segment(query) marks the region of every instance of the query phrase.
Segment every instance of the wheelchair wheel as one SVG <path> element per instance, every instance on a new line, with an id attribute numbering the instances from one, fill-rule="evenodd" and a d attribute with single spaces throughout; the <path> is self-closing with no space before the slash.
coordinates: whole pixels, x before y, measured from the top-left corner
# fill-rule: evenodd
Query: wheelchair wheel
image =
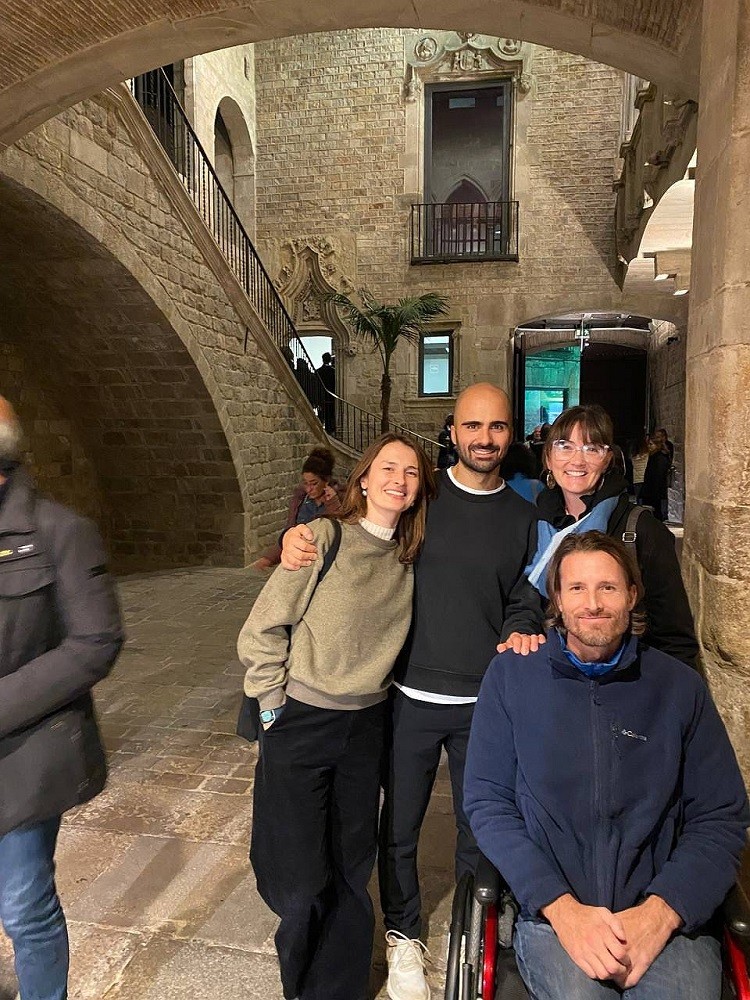
<path id="1" fill-rule="evenodd" d="M 483 956 L 486 950 L 486 921 L 487 907 L 474 898 L 474 879 L 466 873 L 461 879 L 454 895 L 451 920 L 446 978 L 445 1000 L 477 1000 L 484 997 L 483 986 Z M 486 994 L 494 1000 L 494 995 Z"/>
<path id="2" fill-rule="evenodd" d="M 448 949 L 448 956 L 446 974 L 445 1000 L 470 1000 L 461 997 L 462 987 L 462 968 L 466 951 L 466 943 L 465 938 L 470 922 L 473 880 L 470 874 L 466 873 L 462 877 L 456 889 L 453 900 Z"/>
<path id="3" fill-rule="evenodd" d="M 497 907 L 493 904 L 489 904 L 486 909 L 484 917 L 481 956 L 481 968 L 478 963 L 477 969 L 481 971 L 481 1000 L 495 1000 L 496 972 L 498 949 L 498 916 Z"/>

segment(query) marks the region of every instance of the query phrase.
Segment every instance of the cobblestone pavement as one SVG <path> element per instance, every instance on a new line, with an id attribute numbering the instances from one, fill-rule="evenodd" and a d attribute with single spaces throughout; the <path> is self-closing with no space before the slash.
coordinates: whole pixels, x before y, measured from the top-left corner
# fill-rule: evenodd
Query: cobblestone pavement
<path id="1" fill-rule="evenodd" d="M 258 897 L 247 858 L 255 750 L 233 736 L 243 670 L 233 654 L 237 633 L 265 578 L 249 570 L 201 569 L 127 577 L 120 587 L 129 640 L 112 675 L 97 688 L 97 702 L 111 766 L 110 782 L 102 795 L 64 818 L 57 855 L 59 888 L 69 922 L 72 956 L 70 1000 L 216 1000 L 278 1000 L 282 998 L 273 943 L 275 919 Z M 446 776 L 441 773 L 426 822 L 420 859 L 433 963 L 430 976 L 437 997 L 445 951 L 445 929 L 450 907 L 453 830 L 452 806 Z M 9 944 L 0 940 L 0 1000 L 12 1000 L 16 990 Z M 377 930 L 372 994 L 385 998 L 382 932 Z"/>

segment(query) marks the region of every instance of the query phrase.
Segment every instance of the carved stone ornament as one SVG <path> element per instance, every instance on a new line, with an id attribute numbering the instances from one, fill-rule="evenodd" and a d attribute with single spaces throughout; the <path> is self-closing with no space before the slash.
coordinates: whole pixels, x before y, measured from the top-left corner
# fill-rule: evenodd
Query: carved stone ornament
<path id="1" fill-rule="evenodd" d="M 409 66 L 404 91 L 405 100 L 410 103 L 416 102 L 422 90 L 422 84 L 418 74 L 414 71 L 414 67 Z"/>
<path id="2" fill-rule="evenodd" d="M 438 44 L 435 38 L 431 36 L 427 36 L 420 39 L 415 46 L 415 56 L 421 62 L 429 62 L 434 58 L 438 50 Z"/>
<path id="3" fill-rule="evenodd" d="M 329 298 L 333 292 L 353 293 L 355 286 L 340 270 L 336 261 L 341 255 L 341 248 L 331 240 L 323 237 L 289 239 L 280 248 L 281 266 L 275 283 L 283 300 L 299 331 L 309 333 L 327 331 L 335 339 L 337 348 L 352 356 L 349 332 Z"/>
<path id="4" fill-rule="evenodd" d="M 529 93 L 532 87 L 532 75 L 526 72 L 522 72 L 517 78 L 517 86 L 520 93 L 525 94 Z"/>
<path id="5" fill-rule="evenodd" d="M 519 40 L 506 38 L 504 39 L 498 39 L 498 46 L 499 50 L 503 55 L 511 57 L 516 57 L 521 51 L 523 43 Z"/>
<path id="6" fill-rule="evenodd" d="M 470 79 L 494 76 L 499 74 L 512 76 L 517 82 L 519 92 L 525 95 L 531 88 L 531 77 L 523 61 L 528 60 L 529 50 L 523 41 L 466 32 L 435 31 L 428 34 L 413 32 L 407 33 L 406 46 L 406 74 L 404 90 L 405 101 L 410 102 L 417 100 L 425 82 L 451 81 L 457 77 Z"/>

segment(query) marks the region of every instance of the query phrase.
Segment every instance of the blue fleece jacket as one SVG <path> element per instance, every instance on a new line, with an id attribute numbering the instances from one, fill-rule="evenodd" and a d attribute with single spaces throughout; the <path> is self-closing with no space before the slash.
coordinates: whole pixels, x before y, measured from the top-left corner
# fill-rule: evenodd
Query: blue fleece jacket
<path id="1" fill-rule="evenodd" d="M 659 895 L 681 916 L 686 934 L 706 924 L 734 882 L 750 816 L 744 784 L 725 729 L 702 678 L 684 664 L 631 638 L 616 669 L 599 678 L 587 679 L 563 654 L 559 634 L 549 631 L 546 645 L 527 657 L 508 652 L 494 658 L 483 681 L 473 719 L 464 780 L 465 809 L 480 848 L 506 878 L 526 917 L 535 917 L 544 906 L 568 891 L 583 904 L 604 906 L 616 912 L 634 905 L 650 894 Z"/>

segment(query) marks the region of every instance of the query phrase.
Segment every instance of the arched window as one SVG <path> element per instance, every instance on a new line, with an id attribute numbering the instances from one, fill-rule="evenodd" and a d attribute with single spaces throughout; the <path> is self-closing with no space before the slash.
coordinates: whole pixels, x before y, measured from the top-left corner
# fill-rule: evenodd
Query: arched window
<path id="1" fill-rule="evenodd" d="M 453 257 L 486 254 L 492 248 L 496 229 L 499 230 L 501 221 L 493 203 L 489 202 L 486 196 L 479 187 L 467 178 L 463 178 L 450 193 L 445 204 L 440 207 L 440 222 L 438 236 L 441 254 Z"/>
<path id="2" fill-rule="evenodd" d="M 465 178 L 451 191 L 446 201 L 451 204 L 486 203 L 488 199 L 476 184 Z"/>
<path id="3" fill-rule="evenodd" d="M 236 101 L 227 96 L 222 99 L 216 111 L 214 127 L 214 168 L 240 220 L 250 236 L 254 237 L 255 215 L 255 157 L 252 140 L 244 113 Z"/>

